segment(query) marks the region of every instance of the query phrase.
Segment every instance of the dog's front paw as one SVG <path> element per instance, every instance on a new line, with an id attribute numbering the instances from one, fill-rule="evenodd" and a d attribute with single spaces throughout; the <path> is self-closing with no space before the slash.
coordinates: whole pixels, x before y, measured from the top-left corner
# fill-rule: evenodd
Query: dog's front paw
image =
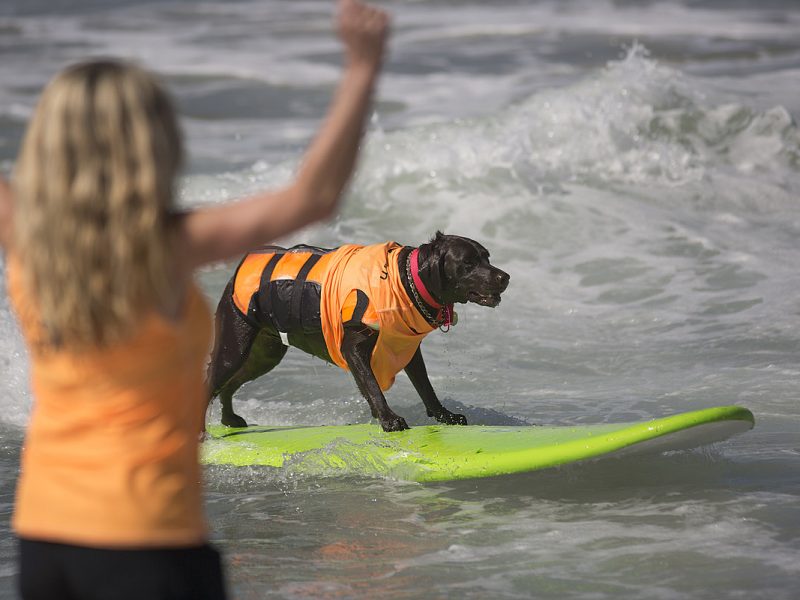
<path id="1" fill-rule="evenodd" d="M 229 427 L 242 428 L 247 427 L 247 422 L 243 418 L 233 412 L 228 414 L 223 414 L 221 420 L 222 424 Z"/>
<path id="2" fill-rule="evenodd" d="M 435 415 L 433 415 L 437 421 L 449 425 L 467 425 L 467 420 L 465 416 L 461 414 L 452 413 L 452 412 L 445 410 L 445 411 Z"/>
<path id="3" fill-rule="evenodd" d="M 404 418 L 393 414 L 391 416 L 381 420 L 380 423 L 382 427 L 385 432 L 395 432 L 410 429 L 406 422 Z"/>

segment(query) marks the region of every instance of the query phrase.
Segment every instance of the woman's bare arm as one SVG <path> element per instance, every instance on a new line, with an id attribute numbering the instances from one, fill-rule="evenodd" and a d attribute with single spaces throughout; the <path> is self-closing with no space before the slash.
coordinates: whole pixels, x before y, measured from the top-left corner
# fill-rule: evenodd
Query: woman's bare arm
<path id="1" fill-rule="evenodd" d="M 318 220 L 329 217 L 335 210 L 345 187 L 353 172 L 388 34 L 388 16 L 382 11 L 362 4 L 356 0 L 339 0 L 338 30 L 346 49 L 346 67 L 323 125 L 306 153 L 294 182 L 282 189 L 262 193 L 241 201 L 193 211 L 184 216 L 179 227 L 179 259 L 183 267 L 193 268 L 206 263 L 236 256 Z"/>

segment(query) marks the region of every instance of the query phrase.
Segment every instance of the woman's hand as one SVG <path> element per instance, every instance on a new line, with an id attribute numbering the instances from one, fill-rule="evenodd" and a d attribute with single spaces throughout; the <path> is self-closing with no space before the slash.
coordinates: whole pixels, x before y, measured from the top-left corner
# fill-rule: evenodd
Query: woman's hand
<path id="1" fill-rule="evenodd" d="M 338 33 L 345 47 L 345 56 L 349 65 L 363 65 L 375 68 L 380 66 L 389 34 L 389 17 L 385 11 L 368 5 L 356 0 L 340 0 L 337 27 Z"/>
<path id="2" fill-rule="evenodd" d="M 327 115 L 304 157 L 294 181 L 283 189 L 265 191 L 242 201 L 193 211 L 179 219 L 178 264 L 191 270 L 206 263 L 239 255 L 316 221 L 330 217 L 338 206 L 345 188 L 354 170 L 365 125 L 371 109 L 371 100 L 389 33 L 388 16 L 384 11 L 370 7 L 356 0 L 339 0 L 338 31 L 345 47 L 346 66 Z"/>

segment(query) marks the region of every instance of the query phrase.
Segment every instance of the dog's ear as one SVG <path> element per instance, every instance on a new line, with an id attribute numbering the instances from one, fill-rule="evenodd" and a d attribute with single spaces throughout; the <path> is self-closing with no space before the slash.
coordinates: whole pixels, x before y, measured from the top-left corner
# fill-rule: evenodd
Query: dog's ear
<path id="1" fill-rule="evenodd" d="M 445 234 L 444 234 L 439 230 L 437 230 L 434 236 L 430 241 L 430 243 L 434 244 L 435 243 L 440 242 L 445 238 Z"/>
<path id="2" fill-rule="evenodd" d="M 426 259 L 436 263 L 440 262 L 442 254 L 446 245 L 447 236 L 440 231 L 438 229 L 435 234 L 426 245 L 424 243 Z"/>

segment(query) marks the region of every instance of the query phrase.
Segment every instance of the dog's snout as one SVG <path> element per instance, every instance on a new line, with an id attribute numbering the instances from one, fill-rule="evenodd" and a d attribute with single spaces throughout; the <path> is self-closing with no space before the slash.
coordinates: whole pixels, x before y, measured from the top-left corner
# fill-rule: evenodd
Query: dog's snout
<path id="1" fill-rule="evenodd" d="M 506 289 L 510 281 L 510 275 L 507 273 L 498 269 L 496 276 L 497 281 L 499 286 L 502 291 Z"/>

